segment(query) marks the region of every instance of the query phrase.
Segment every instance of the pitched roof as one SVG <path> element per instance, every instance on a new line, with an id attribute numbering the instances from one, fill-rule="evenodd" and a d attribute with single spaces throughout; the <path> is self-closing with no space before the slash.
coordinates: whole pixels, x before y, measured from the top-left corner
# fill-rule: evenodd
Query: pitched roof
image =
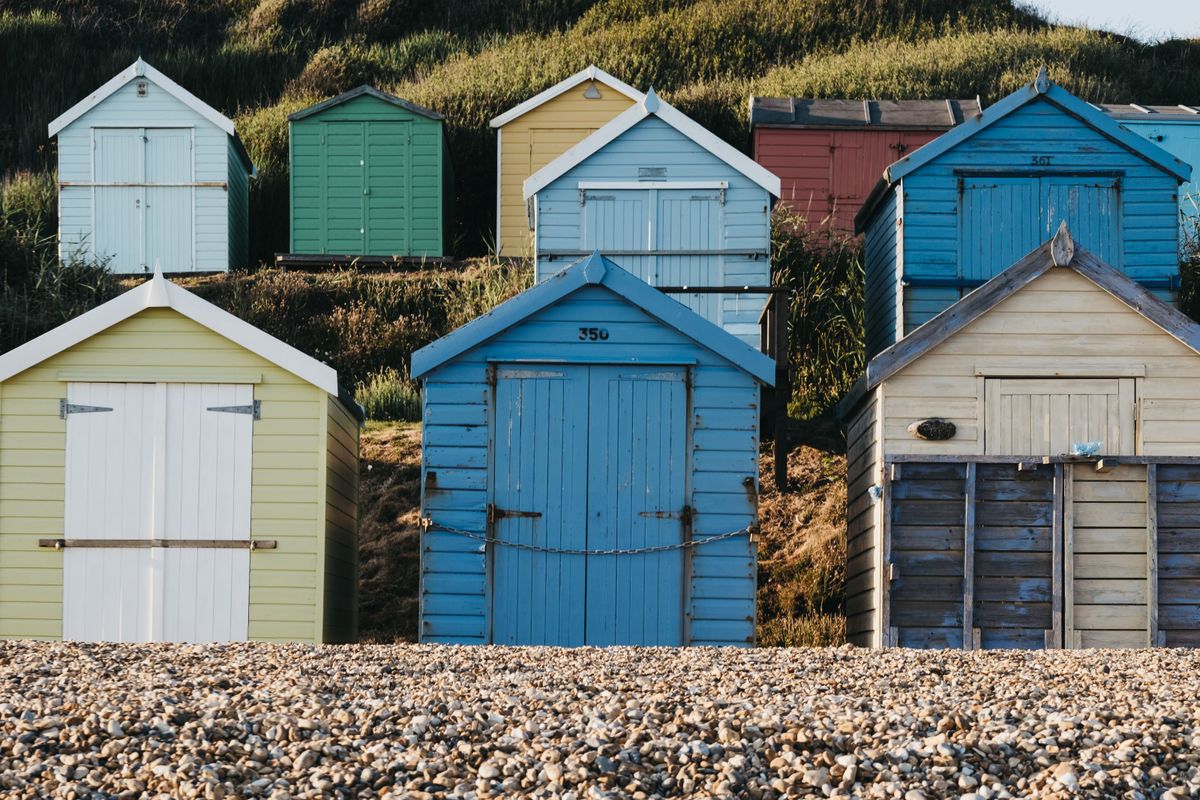
<path id="1" fill-rule="evenodd" d="M 249 173 L 255 174 L 255 167 L 236 133 L 233 122 L 139 57 L 135 62 L 48 124 L 48 135 L 53 138 L 66 127 L 93 109 L 132 80 L 139 77 L 146 78 L 233 138 L 240 157 Z"/>
<path id="2" fill-rule="evenodd" d="M 1089 104 L 1119 120 L 1140 121 L 1173 121 L 1200 122 L 1200 105 L 1146 105 L 1134 103 L 1127 104 Z"/>
<path id="3" fill-rule="evenodd" d="M 755 126 L 844 129 L 842 128 L 945 130 L 981 114 L 980 99 L 894 100 L 815 99 L 792 97 L 751 97 L 750 99 L 750 125 Z"/>
<path id="4" fill-rule="evenodd" d="M 1076 246 L 1064 221 L 1054 238 L 1036 249 L 919 327 L 912 333 L 878 354 L 868 364 L 864 377 L 843 403 L 844 408 L 853 407 L 863 395 L 914 362 L 1044 274 L 1054 269 L 1071 269 L 1114 297 L 1196 353 L 1200 354 L 1200 326 L 1184 314 L 1156 297 L 1148 290 L 1086 249 Z"/>
<path id="5" fill-rule="evenodd" d="M 1190 178 L 1191 167 L 1147 139 L 1121 126 L 1114 118 L 1051 82 L 1044 67 L 1035 80 L 985 109 L 981 115 L 955 127 L 887 167 L 882 177 L 855 218 L 856 232 L 861 232 L 887 190 L 899 180 L 1033 101 L 1043 98 L 1075 117 L 1107 138 L 1182 182 Z"/>
<path id="6" fill-rule="evenodd" d="M 402 108 L 420 116 L 435 120 L 444 120 L 444 115 L 420 105 L 400 98 L 367 85 L 363 85 L 311 106 L 293 113 L 288 117 L 288 121 L 294 121 L 323 112 L 328 109 L 364 95 L 370 96 L 389 104 Z"/>
<path id="7" fill-rule="evenodd" d="M 411 365 L 411 376 L 419 377 L 518 324 L 585 286 L 602 286 L 693 341 L 718 355 L 764 384 L 774 385 L 775 365 L 772 359 L 621 268 L 598 252 L 577 261 L 556 274 L 463 326 L 413 353 Z"/>
<path id="8" fill-rule="evenodd" d="M 0 381 L 6 380 L 149 308 L 169 308 L 239 345 L 333 396 L 340 396 L 336 370 L 163 278 L 162 272 L 156 272 L 151 279 L 107 302 L 0 356 Z"/>
<path id="9" fill-rule="evenodd" d="M 593 64 L 499 115 L 490 121 L 490 127 L 498 128 L 586 81 L 597 81 L 637 102 L 644 100 L 644 94 L 638 90 L 597 67 Z"/>
<path id="10" fill-rule="evenodd" d="M 623 112 L 608 123 L 525 180 L 523 196 L 527 199 L 607 145 L 619 136 L 646 118 L 654 116 L 666 123 L 769 192 L 775 197 L 781 196 L 780 179 L 775 175 L 664 101 L 651 89 L 642 101 Z"/>

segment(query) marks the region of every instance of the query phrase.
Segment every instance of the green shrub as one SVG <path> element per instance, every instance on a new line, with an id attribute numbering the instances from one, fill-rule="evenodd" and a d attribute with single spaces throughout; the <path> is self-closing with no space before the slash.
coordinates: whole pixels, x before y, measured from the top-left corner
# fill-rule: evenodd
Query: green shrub
<path id="1" fill-rule="evenodd" d="M 389 367 L 373 374 L 365 381 L 358 383 L 354 392 L 354 398 L 364 409 L 369 420 L 378 421 L 420 421 L 422 417 L 421 391 L 418 383 L 399 370 Z"/>

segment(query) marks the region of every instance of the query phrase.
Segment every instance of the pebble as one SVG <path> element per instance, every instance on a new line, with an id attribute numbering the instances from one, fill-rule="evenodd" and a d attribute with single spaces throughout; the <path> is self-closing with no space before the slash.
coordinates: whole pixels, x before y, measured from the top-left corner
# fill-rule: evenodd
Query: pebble
<path id="1" fill-rule="evenodd" d="M 474 799 L 508 796 L 573 798 L 744 797 L 761 800 L 800 796 L 972 800 L 1081 796 L 1177 799 L 1200 796 L 1200 652 L 1183 650 L 986 652 L 826 649 L 554 649 L 409 645 L 352 647 L 251 644 L 199 646 L 0 642 L 0 797 L 235 798 L 398 797 Z"/>

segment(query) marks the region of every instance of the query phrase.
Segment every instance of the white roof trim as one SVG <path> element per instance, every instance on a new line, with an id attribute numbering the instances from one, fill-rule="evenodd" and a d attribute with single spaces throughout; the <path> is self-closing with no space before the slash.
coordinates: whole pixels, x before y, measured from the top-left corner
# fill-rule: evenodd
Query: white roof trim
<path id="1" fill-rule="evenodd" d="M 148 308 L 168 307 L 334 396 L 338 397 L 338 382 L 335 370 L 167 280 L 157 271 L 153 278 L 113 299 L 0 356 L 0 381 L 6 380 Z"/>
<path id="2" fill-rule="evenodd" d="M 86 98 L 82 100 L 51 122 L 48 127 L 49 136 L 54 137 L 63 129 L 97 106 L 136 77 L 145 77 L 229 135 L 235 135 L 235 129 L 232 121 L 202 101 L 155 68 L 140 58 L 130 66 L 104 84 Z"/>
<path id="3" fill-rule="evenodd" d="M 586 81 L 595 80 L 626 96 L 635 102 L 640 102 L 646 97 L 643 93 L 594 65 L 588 67 L 503 113 L 491 120 L 490 127 L 498 128 Z"/>
<path id="4" fill-rule="evenodd" d="M 642 101 L 624 112 L 525 180 L 524 185 L 524 198 L 528 199 L 641 121 L 653 114 L 778 198 L 781 194 L 781 181 L 778 177 L 658 97 L 652 88 Z"/>

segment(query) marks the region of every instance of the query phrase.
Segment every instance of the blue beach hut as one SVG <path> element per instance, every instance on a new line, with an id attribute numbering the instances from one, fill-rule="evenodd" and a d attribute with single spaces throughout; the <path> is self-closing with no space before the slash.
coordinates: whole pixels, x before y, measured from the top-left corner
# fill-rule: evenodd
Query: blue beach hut
<path id="1" fill-rule="evenodd" d="M 149 273 L 158 268 L 167 273 L 227 271 L 231 266 L 246 265 L 248 242 L 248 182 L 256 171 L 234 129 L 234 123 L 146 62 L 138 60 L 49 124 L 49 136 L 58 138 L 59 248 L 62 260 L 98 260 L 117 273 Z"/>
<path id="2" fill-rule="evenodd" d="M 1153 143 L 1119 125 L 1112 117 L 1051 82 L 1044 69 L 1036 80 L 888 167 L 856 220 L 856 232 L 865 233 L 867 355 L 883 350 L 1043 243 L 1066 221 L 1077 241 L 1112 266 L 1163 297 L 1170 297 L 1179 282 L 1177 189 L 1191 175 L 1189 166 Z"/>
<path id="3" fill-rule="evenodd" d="M 422 512 L 428 524 L 422 540 L 420 634 L 422 641 L 535 645 L 616 645 L 752 644 L 754 640 L 756 561 L 752 536 L 757 510 L 760 387 L 772 384 L 776 369 L 770 359 L 595 252 L 413 355 L 412 374 L 424 381 Z"/>
<path id="4" fill-rule="evenodd" d="M 651 90 L 643 99 L 525 180 L 524 191 L 534 230 L 536 278 L 543 281 L 573 261 L 597 249 L 620 262 L 625 269 L 653 286 L 677 290 L 670 293 L 707 319 L 751 345 L 758 346 L 760 317 L 769 297 L 763 292 L 737 290 L 770 286 L 770 209 L 780 192 L 779 178 L 662 100 Z M 709 290 L 690 293 L 677 291 L 685 287 Z"/>

